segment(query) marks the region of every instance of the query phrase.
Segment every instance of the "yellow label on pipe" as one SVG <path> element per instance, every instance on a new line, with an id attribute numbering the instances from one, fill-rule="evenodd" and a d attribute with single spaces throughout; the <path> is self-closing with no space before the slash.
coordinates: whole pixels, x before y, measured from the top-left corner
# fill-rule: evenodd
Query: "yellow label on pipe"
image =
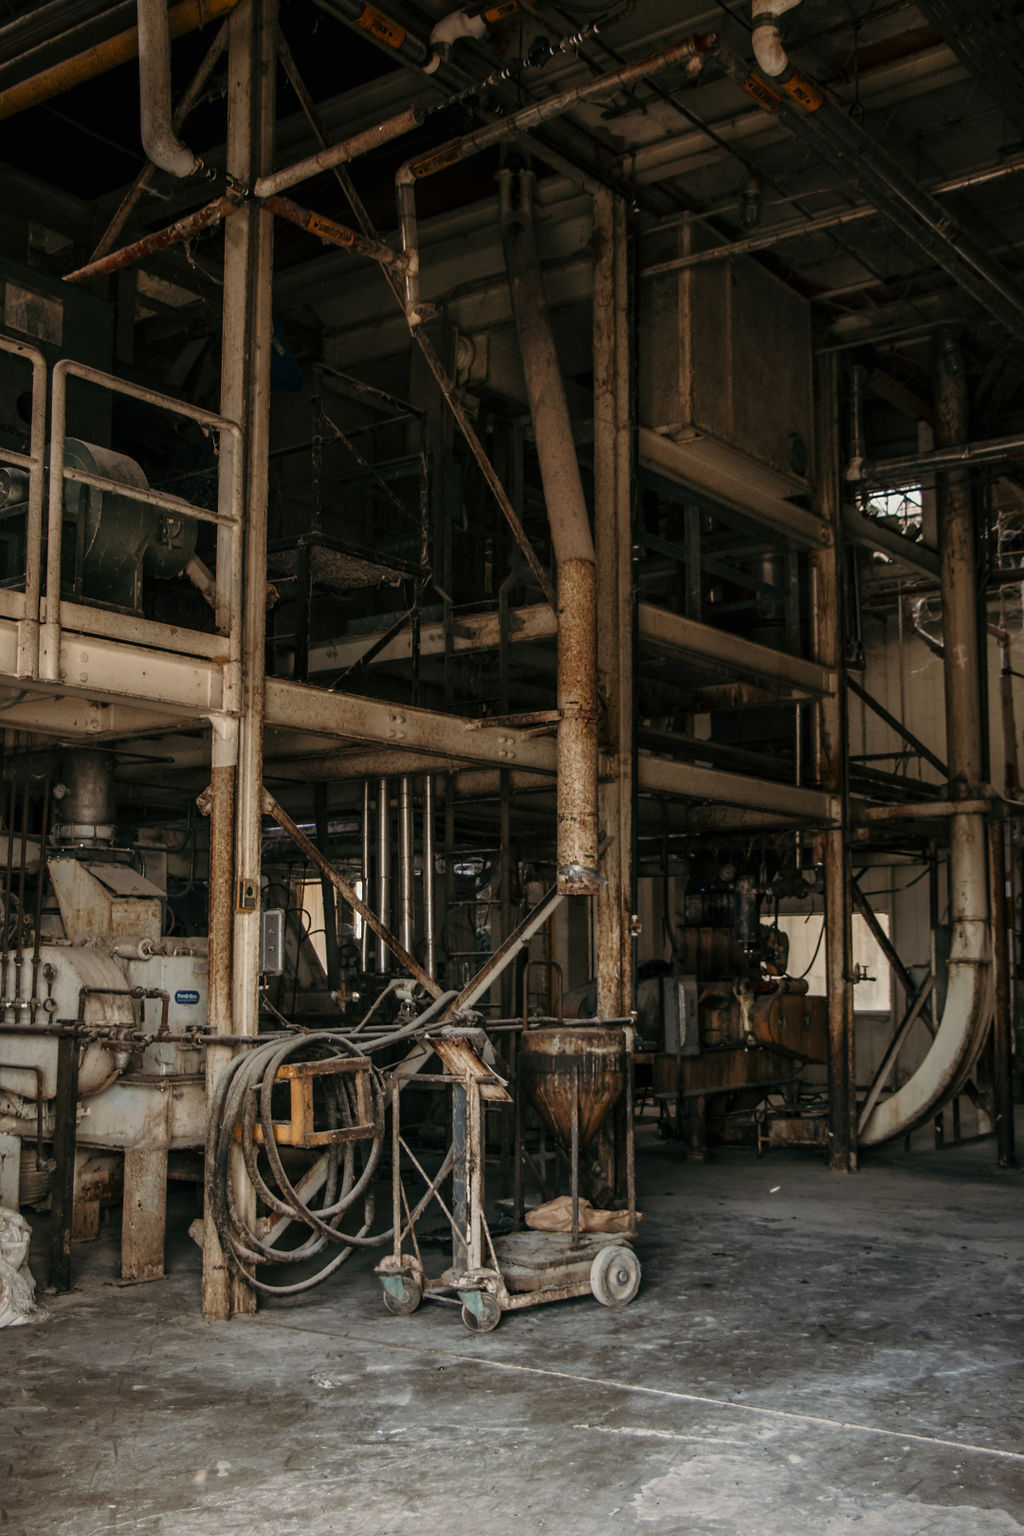
<path id="1" fill-rule="evenodd" d="M 370 5 L 366 5 L 357 19 L 357 24 L 370 32 L 380 42 L 393 49 L 399 49 L 406 40 L 406 31 L 386 15 Z"/>
<path id="2" fill-rule="evenodd" d="M 784 89 L 800 107 L 809 113 L 817 111 L 824 102 L 824 92 L 815 82 L 805 75 L 797 71 L 784 85 Z"/>
<path id="3" fill-rule="evenodd" d="M 463 157 L 460 143 L 455 143 L 437 153 L 425 157 L 412 163 L 410 169 L 414 177 L 418 179 L 435 173 L 459 161 Z"/>
<path id="4" fill-rule="evenodd" d="M 501 2 L 483 11 L 483 19 L 489 25 L 493 25 L 517 11 L 519 7 L 518 0 L 501 0 Z"/>
<path id="5" fill-rule="evenodd" d="M 773 89 L 757 75 L 751 72 L 743 83 L 742 88 L 749 95 L 761 106 L 767 111 L 776 112 L 780 110 L 782 103 L 781 99 Z"/>

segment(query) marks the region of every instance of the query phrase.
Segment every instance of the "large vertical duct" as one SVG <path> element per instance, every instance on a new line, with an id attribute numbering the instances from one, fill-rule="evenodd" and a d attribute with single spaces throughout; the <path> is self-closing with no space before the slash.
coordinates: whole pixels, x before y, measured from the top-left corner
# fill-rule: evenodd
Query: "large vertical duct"
<path id="1" fill-rule="evenodd" d="M 533 174 L 504 169 L 499 173 L 503 245 L 557 570 L 558 655 L 557 696 L 559 719 L 557 742 L 557 884 L 562 894 L 594 894 L 598 888 L 596 598 L 596 556 L 563 384 L 534 240 L 532 204 Z"/>
<path id="2" fill-rule="evenodd" d="M 905 1133 L 925 1121 L 962 1087 L 977 1060 L 992 1018 L 992 983 L 989 938 L 989 901 L 985 818 L 975 812 L 957 812 L 950 818 L 949 905 L 952 931 L 945 1007 L 930 1050 L 908 1082 L 875 1108 L 860 1136 L 861 1144 L 877 1143 Z M 982 773 L 981 677 L 970 469 L 954 469 L 937 475 L 943 618 L 949 790 L 951 799 L 965 801 L 979 796 Z M 962 355 L 951 338 L 942 339 L 937 368 L 938 447 L 952 446 L 969 440 L 967 388 Z"/>

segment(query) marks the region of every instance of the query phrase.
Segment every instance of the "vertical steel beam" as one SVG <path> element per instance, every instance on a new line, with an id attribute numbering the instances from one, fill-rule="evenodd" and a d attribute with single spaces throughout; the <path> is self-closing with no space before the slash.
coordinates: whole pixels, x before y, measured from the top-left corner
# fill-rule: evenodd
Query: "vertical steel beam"
<path id="1" fill-rule="evenodd" d="M 258 1029 L 260 846 L 262 819 L 262 769 L 267 513 L 267 462 L 269 418 L 273 216 L 251 202 L 226 224 L 222 332 L 221 413 L 241 425 L 246 514 L 244 552 L 240 561 L 223 538 L 218 545 L 218 617 L 222 625 L 241 603 L 241 654 L 229 662 L 240 708 L 237 729 L 215 727 L 211 836 L 211 968 L 218 969 L 216 1002 L 211 978 L 211 1022 L 217 1031 L 253 1035 Z M 276 55 L 276 0 L 241 0 L 229 22 L 227 172 L 245 186 L 270 168 L 273 152 Z M 204 1223 L 203 1315 L 220 1319 L 255 1308 L 255 1294 L 227 1272 L 210 1219 Z M 238 1158 L 231 1171 L 235 1202 L 255 1220 L 255 1199 Z M 230 1053 L 213 1049 L 206 1069 L 211 1093 Z M 233 818 L 232 868 L 227 872 L 228 807 Z M 223 975 L 230 931 L 230 973 Z M 212 957 L 214 929 L 222 950 Z"/>
<path id="2" fill-rule="evenodd" d="M 975 798 L 983 777 L 982 738 L 982 698 L 979 635 L 976 598 L 977 580 L 971 475 L 970 468 L 948 469 L 937 477 L 945 663 L 944 670 L 950 798 Z M 969 438 L 969 412 L 965 363 L 961 352 L 949 334 L 940 337 L 935 373 L 939 447 L 966 443 Z"/>
<path id="3" fill-rule="evenodd" d="M 326 967 L 329 987 L 333 989 L 340 985 L 338 901 L 334 886 L 327 875 L 321 871 L 320 878 L 324 919 Z M 322 855 L 329 860 L 329 819 L 326 781 L 316 781 L 313 786 L 314 813 L 317 834 L 316 841 Z"/>
<path id="4" fill-rule="evenodd" d="M 837 796 L 841 809 L 839 825 L 825 830 L 822 837 L 825 878 L 826 963 L 829 1026 L 828 1059 L 829 1161 L 833 1171 L 852 1172 L 856 1167 L 855 1093 L 851 920 L 851 874 L 848 849 L 848 753 L 842 627 L 842 509 L 839 476 L 838 410 L 836 364 L 828 357 L 820 361 L 817 383 L 817 450 L 819 510 L 830 531 L 828 546 L 813 552 L 815 583 L 814 631 L 815 659 L 836 675 L 836 692 L 824 695 L 818 706 L 818 759 L 820 788 Z"/>
<path id="5" fill-rule="evenodd" d="M 631 312 L 627 210 L 621 198 L 600 190 L 593 202 L 595 263 L 593 299 L 595 535 L 597 574 L 597 639 L 599 696 L 604 700 L 611 774 L 599 787 L 600 824 L 607 841 L 601 864 L 602 883 L 597 894 L 597 1014 L 622 1018 L 632 1009 L 634 986 L 634 943 L 630 929 L 633 909 L 634 697 L 635 606 L 632 585 L 632 497 L 634 450 L 630 344 Z"/>
<path id="6" fill-rule="evenodd" d="M 1016 1165 L 1013 1093 L 1013 1051 L 1011 997 L 1011 972 L 1007 902 L 1007 866 L 1005 854 L 1005 821 L 993 815 L 989 823 L 989 858 L 994 986 L 994 1100 L 998 1163 L 1002 1168 Z"/>
<path id="7" fill-rule="evenodd" d="M 391 926 L 390 899 L 391 878 L 390 861 L 390 814 L 388 781 L 384 776 L 378 779 L 376 834 L 376 883 L 377 895 L 376 906 L 378 919 L 386 928 Z M 378 937 L 376 948 L 376 965 L 378 973 L 383 974 L 390 968 L 390 954 L 384 940 Z"/>
<path id="8" fill-rule="evenodd" d="M 49 1246 L 48 1287 L 59 1294 L 71 1290 L 71 1251 L 75 1179 L 77 1114 L 80 1041 L 76 1035 L 64 1035 L 58 1041 L 57 1074 L 52 1153 L 55 1169 L 52 1186 Z"/>

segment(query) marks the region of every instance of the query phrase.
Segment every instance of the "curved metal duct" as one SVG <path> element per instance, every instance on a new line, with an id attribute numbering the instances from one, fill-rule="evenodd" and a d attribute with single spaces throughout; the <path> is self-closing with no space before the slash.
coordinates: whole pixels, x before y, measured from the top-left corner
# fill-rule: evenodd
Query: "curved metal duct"
<path id="1" fill-rule="evenodd" d="M 167 0 L 137 0 L 140 95 L 140 113 L 142 144 L 151 163 L 180 179 L 202 171 L 203 163 L 177 136 L 173 129 L 170 66 L 170 26 Z"/>
<path id="2" fill-rule="evenodd" d="M 596 591 L 596 555 L 533 233 L 532 172 L 499 171 L 502 239 L 557 570 L 558 659 L 557 686 L 559 716 L 557 754 L 558 890 L 565 894 L 594 894 L 598 887 Z"/>
<path id="3" fill-rule="evenodd" d="M 860 1144 L 871 1145 L 902 1135 L 924 1122 L 961 1089 L 974 1066 L 987 1035 L 993 1012 L 986 818 L 974 811 L 953 814 L 950 831 L 949 899 L 952 930 L 945 1006 L 932 1044 L 922 1063 L 903 1086 L 875 1107 L 860 1133 Z M 945 638 L 944 665 L 950 794 L 955 800 L 977 796 L 982 776 L 982 728 L 980 706 L 980 672 L 970 471 L 961 468 L 938 477 L 942 594 Z M 938 418 L 944 447 L 968 440 L 967 397 L 962 358 L 948 337 L 942 347 L 938 372 Z"/>

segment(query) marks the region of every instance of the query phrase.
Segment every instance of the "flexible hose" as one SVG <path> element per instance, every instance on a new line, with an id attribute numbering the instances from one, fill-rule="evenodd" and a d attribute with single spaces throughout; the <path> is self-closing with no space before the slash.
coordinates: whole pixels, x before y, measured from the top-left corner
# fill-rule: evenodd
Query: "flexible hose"
<path id="1" fill-rule="evenodd" d="M 206 1153 L 208 1204 L 227 1261 L 248 1286 L 263 1296 L 287 1296 L 301 1293 L 321 1283 L 344 1263 L 355 1249 L 381 1246 L 392 1240 L 392 1229 L 370 1235 L 375 1213 L 373 1185 L 384 1141 L 384 1079 L 378 1068 L 368 1068 L 373 1134 L 357 1142 L 334 1143 L 327 1148 L 324 1180 L 316 1209 L 302 1196 L 286 1170 L 274 1132 L 272 1102 L 278 1071 L 285 1063 L 362 1056 L 422 1034 L 457 994 L 453 990 L 432 1001 L 416 1019 L 367 1041 L 331 1029 L 273 1038 L 238 1055 L 221 1075 L 210 1106 Z M 329 1129 L 350 1128 L 358 1123 L 354 1083 L 346 1073 L 328 1073 L 319 1077 Z M 275 1240 L 240 1211 L 230 1176 L 232 1148 L 240 1147 L 248 1177 L 259 1203 L 283 1220 Z M 322 1254 L 330 1254 L 315 1272 L 289 1285 L 258 1279 L 256 1269 L 268 1265 L 308 1264 Z M 279 1247 L 279 1241 L 291 1237 L 293 1222 L 309 1228 L 310 1236 L 297 1247 Z M 342 1231 L 342 1222 L 361 1200 L 363 1217 L 356 1231 Z"/>
<path id="2" fill-rule="evenodd" d="M 272 1098 L 279 1068 L 288 1061 L 315 1061 L 362 1054 L 344 1036 L 330 1030 L 282 1040 L 280 1036 L 237 1057 L 220 1078 L 211 1107 L 207 1144 L 209 1206 L 226 1258 L 245 1283 L 262 1295 L 296 1295 L 322 1282 L 359 1247 L 377 1246 L 391 1239 L 389 1232 L 368 1236 L 375 1212 L 371 1186 L 382 1151 L 384 1127 L 383 1087 L 379 1072 L 369 1069 L 372 1134 L 360 1142 L 335 1143 L 327 1147 L 325 1177 L 316 1210 L 304 1200 L 286 1171 L 274 1133 Z M 278 1238 L 286 1238 L 295 1222 L 310 1228 L 310 1236 L 298 1246 L 285 1248 L 258 1231 L 238 1207 L 230 1176 L 231 1150 L 240 1146 L 249 1180 L 261 1205 L 285 1220 Z M 346 1073 L 330 1073 L 319 1077 L 329 1129 L 357 1125 L 354 1085 Z M 327 1252 L 331 1254 L 313 1274 L 289 1285 L 258 1279 L 255 1270 L 262 1265 L 306 1264 Z M 362 1201 L 362 1219 L 356 1231 L 342 1231 L 342 1221 Z M 240 1142 L 235 1140 L 235 1126 L 240 1127 Z"/>

